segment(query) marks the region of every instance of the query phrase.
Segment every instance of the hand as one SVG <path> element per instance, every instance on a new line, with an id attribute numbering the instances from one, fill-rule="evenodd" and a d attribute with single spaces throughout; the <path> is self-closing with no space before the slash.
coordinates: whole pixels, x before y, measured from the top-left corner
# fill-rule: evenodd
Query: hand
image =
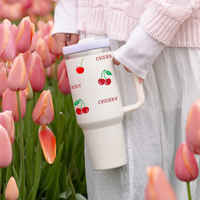
<path id="1" fill-rule="evenodd" d="M 65 46 L 70 45 L 77 44 L 79 40 L 79 35 L 77 34 L 60 33 L 59 33 L 57 33 L 52 36 L 55 40 L 57 45 L 58 51 L 58 53 L 63 55 L 63 49 L 61 49 Z"/>
<path id="2" fill-rule="evenodd" d="M 119 61 L 114 58 L 113 61 L 115 65 L 120 65 L 121 63 Z M 132 73 L 128 68 L 124 66 L 125 70 L 130 73 Z M 139 82 L 142 83 L 143 83 L 144 79 L 143 79 L 139 77 Z"/>

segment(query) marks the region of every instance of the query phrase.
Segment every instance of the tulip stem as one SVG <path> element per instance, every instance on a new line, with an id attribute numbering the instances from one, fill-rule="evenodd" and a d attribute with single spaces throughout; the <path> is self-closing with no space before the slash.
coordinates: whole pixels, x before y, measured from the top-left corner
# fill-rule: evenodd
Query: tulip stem
<path id="1" fill-rule="evenodd" d="M 18 107 L 19 119 L 19 123 L 20 139 L 20 152 L 21 162 L 20 162 L 21 164 L 20 169 L 21 181 L 20 192 L 21 200 L 24 200 L 25 198 L 25 174 L 24 169 L 25 171 L 24 162 L 24 141 L 23 137 L 22 124 L 21 112 L 20 103 L 20 95 L 18 90 L 17 93 L 17 97 Z"/>
<path id="2" fill-rule="evenodd" d="M 190 182 L 186 182 L 187 186 L 188 196 L 188 200 L 192 200 L 190 186 Z"/>

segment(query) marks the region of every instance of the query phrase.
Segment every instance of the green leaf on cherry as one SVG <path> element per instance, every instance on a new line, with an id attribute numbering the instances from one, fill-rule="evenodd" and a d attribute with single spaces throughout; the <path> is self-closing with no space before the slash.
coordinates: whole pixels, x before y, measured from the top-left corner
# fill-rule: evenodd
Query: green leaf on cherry
<path id="1" fill-rule="evenodd" d="M 79 104 L 80 102 L 80 100 L 77 100 L 74 104 L 75 106 Z"/>
<path id="2" fill-rule="evenodd" d="M 107 75 L 112 75 L 112 74 L 108 69 L 106 72 Z"/>

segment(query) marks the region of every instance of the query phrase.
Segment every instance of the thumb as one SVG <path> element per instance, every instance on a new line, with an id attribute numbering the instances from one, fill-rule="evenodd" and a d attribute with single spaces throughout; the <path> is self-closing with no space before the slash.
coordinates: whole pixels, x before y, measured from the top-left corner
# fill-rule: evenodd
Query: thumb
<path id="1" fill-rule="evenodd" d="M 117 60 L 115 59 L 117 58 L 113 58 L 113 61 L 115 65 L 120 65 L 121 63 Z"/>

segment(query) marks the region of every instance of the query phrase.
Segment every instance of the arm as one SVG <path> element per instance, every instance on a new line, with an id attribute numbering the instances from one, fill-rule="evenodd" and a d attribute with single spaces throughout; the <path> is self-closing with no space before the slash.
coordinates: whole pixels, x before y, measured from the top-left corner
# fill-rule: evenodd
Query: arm
<path id="1" fill-rule="evenodd" d="M 74 44 L 76 44 L 78 41 L 79 35 L 78 37 L 78 32 L 76 29 L 76 25 L 77 21 L 76 16 L 76 0 L 58 0 L 55 8 L 54 17 L 54 27 L 52 31 L 52 35 L 56 41 L 59 53 L 62 54 L 62 48 L 67 45 Z M 70 35 L 69 36 L 69 37 L 66 36 Z"/>
<path id="2" fill-rule="evenodd" d="M 198 9 L 200 5 L 200 0 L 152 0 L 145 11 L 141 19 L 140 25 L 135 29 L 132 32 L 129 39 L 126 44 L 116 51 L 114 53 L 115 58 L 114 62 L 116 63 L 116 60 L 124 65 L 131 71 L 138 76 L 145 79 L 149 69 L 155 60 L 166 44 L 169 44 L 178 29 L 185 20 L 190 16 L 194 9 Z"/>

